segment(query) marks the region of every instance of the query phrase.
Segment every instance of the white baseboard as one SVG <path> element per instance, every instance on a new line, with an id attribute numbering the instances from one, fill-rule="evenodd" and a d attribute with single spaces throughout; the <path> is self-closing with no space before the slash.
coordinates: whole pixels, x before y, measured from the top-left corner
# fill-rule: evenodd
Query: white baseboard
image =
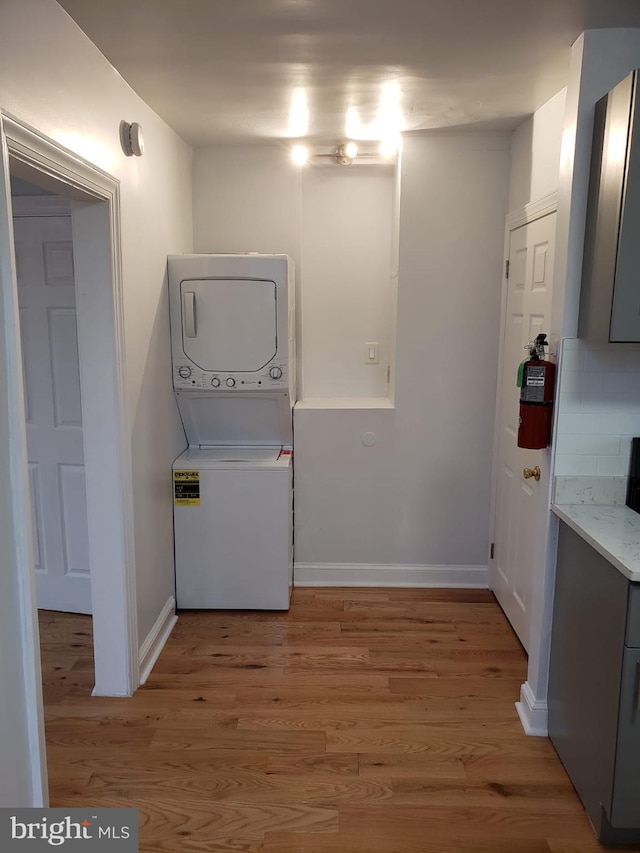
<path id="1" fill-rule="evenodd" d="M 532 736 L 548 736 L 548 707 L 547 702 L 536 699 L 535 695 L 528 681 L 521 685 L 520 701 L 515 703 L 516 707 L 521 723 L 526 734 Z"/>
<path id="2" fill-rule="evenodd" d="M 296 563 L 294 567 L 294 586 L 368 587 L 427 587 L 488 588 L 488 566 L 476 566 L 393 564 L 389 565 L 379 564 Z"/>
<path id="3" fill-rule="evenodd" d="M 167 601 L 152 628 L 142 644 L 139 651 L 140 685 L 145 683 L 173 628 L 177 622 L 175 597 L 171 596 Z"/>
<path id="4" fill-rule="evenodd" d="M 107 693 L 99 692 L 95 686 L 94 687 L 91 693 L 92 697 L 102 697 L 125 698 L 130 698 L 131 693 L 112 693 L 114 692 Z"/>

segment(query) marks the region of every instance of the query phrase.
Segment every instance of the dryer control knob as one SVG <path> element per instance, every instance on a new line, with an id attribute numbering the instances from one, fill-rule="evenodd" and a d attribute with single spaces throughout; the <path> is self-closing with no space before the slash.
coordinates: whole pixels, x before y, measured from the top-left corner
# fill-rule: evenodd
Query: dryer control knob
<path id="1" fill-rule="evenodd" d="M 214 377 L 211 381 L 211 385 L 216 388 L 220 386 L 220 380 L 218 377 Z"/>
<path id="2" fill-rule="evenodd" d="M 229 387 L 234 387 L 235 385 L 235 379 L 231 377 L 229 377 L 226 381 L 226 385 Z"/>
<path id="3" fill-rule="evenodd" d="M 279 367 L 275 366 L 270 369 L 269 374 L 272 379 L 278 379 L 282 377 L 282 369 Z"/>
<path id="4" fill-rule="evenodd" d="M 180 377 L 184 379 L 188 379 L 192 373 L 191 367 L 184 365 L 180 366 L 178 372 Z"/>

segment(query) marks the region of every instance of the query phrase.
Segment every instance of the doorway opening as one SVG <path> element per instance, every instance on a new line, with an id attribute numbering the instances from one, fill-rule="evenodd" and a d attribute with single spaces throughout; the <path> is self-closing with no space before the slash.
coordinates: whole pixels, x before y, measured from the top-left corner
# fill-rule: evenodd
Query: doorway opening
<path id="1" fill-rule="evenodd" d="M 22 680 L 28 703 L 23 708 L 32 759 L 35 802 L 46 803 L 46 757 L 42 722 L 43 718 L 35 586 L 47 573 L 42 568 L 43 554 L 49 559 L 55 541 L 62 556 L 63 581 L 85 582 L 90 590 L 83 608 L 75 601 L 68 610 L 91 609 L 95 673 L 93 693 L 96 695 L 130 696 L 140 683 L 134 565 L 130 433 L 128 419 L 120 263 L 119 183 L 112 177 L 8 115 L 0 112 L 0 288 L 2 289 L 2 335 L 6 352 L 6 408 L 7 460 L 12 512 L 8 521 L 12 535 L 7 539 L 8 582 L 18 590 L 18 612 L 11 615 L 15 643 L 23 662 Z M 45 478 L 39 458 L 29 465 L 29 432 L 34 413 L 29 396 L 43 377 L 28 376 L 30 355 L 22 361 L 22 336 L 37 343 L 38 333 L 20 329 L 33 304 L 20 301 L 18 274 L 22 277 L 37 256 L 44 278 L 31 288 L 37 304 L 43 290 L 47 299 L 75 290 L 75 307 L 66 302 L 40 305 L 40 316 L 47 325 L 49 372 L 56 387 L 42 392 L 49 400 L 50 427 L 58 430 L 58 437 L 70 441 L 73 433 L 82 434 L 83 461 L 73 455 L 53 461 L 50 491 L 56 491 L 58 527 L 51 521 L 48 539 L 35 516 L 40 508 L 28 493 L 42 496 Z M 39 204 L 66 204 L 63 220 L 47 226 L 53 228 L 44 238 L 34 238 L 30 223 L 20 222 L 16 228 L 16 244 L 33 241 L 35 253 L 14 245 L 14 213 L 9 178 L 46 191 L 58 200 Z M 68 526 L 77 522 L 86 505 L 86 534 L 79 523 L 74 537 Z M 69 269 L 73 268 L 75 288 L 69 283 Z M 74 350 L 77 348 L 77 366 L 73 367 Z"/>
<path id="2" fill-rule="evenodd" d="M 123 350 L 116 351 L 122 332 L 122 320 L 114 306 L 116 276 L 113 216 L 115 200 L 99 196 L 48 165 L 47 171 L 9 150 L 9 172 L 13 186 L 32 194 L 12 201 L 16 289 L 19 323 L 28 482 L 30 497 L 31 557 L 36 579 L 37 605 L 44 610 L 92 614 L 95 662 L 95 695 L 130 695 L 139 684 L 133 567 L 128 444 L 124 426 Z M 112 476 L 116 464 L 120 477 Z M 110 384 L 115 396 L 109 399 Z"/>
<path id="3" fill-rule="evenodd" d="M 41 657 L 43 698 L 45 706 L 65 688 L 90 693 L 95 684 L 91 590 L 76 299 L 71 201 L 46 188 L 11 174 L 11 193 L 21 349 L 33 563 L 35 575 Z M 34 169 L 33 181 L 39 181 Z"/>

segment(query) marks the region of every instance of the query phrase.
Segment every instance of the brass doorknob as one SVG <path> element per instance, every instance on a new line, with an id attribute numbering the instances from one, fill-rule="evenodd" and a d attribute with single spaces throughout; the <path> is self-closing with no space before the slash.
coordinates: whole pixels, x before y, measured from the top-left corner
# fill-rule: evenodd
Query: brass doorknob
<path id="1" fill-rule="evenodd" d="M 537 464 L 533 469 L 528 467 L 524 468 L 523 472 L 523 476 L 525 479 L 529 479 L 533 477 L 536 481 L 539 481 L 541 476 L 541 472 L 540 468 Z"/>

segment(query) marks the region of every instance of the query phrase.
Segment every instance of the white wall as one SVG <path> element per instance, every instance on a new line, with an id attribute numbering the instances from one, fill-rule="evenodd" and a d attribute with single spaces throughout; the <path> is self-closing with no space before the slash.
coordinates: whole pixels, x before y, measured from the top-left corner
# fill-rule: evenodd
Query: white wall
<path id="1" fill-rule="evenodd" d="M 190 150 L 137 96 L 54 0 L 4 0 L 0 7 L 0 107 L 118 178 L 121 184 L 123 275 L 127 366 L 133 465 L 139 639 L 143 641 L 174 589 L 170 463 L 185 445 L 171 389 L 168 329 L 168 303 L 165 278 L 166 254 L 192 250 Z M 126 158 L 119 147 L 120 120 L 138 121 L 144 126 L 146 154 L 141 158 Z M 11 766 L 10 786 L 16 793 L 13 804 L 30 802 L 29 794 L 19 782 L 23 761 L 2 762 L 3 767 Z M 7 730 L 8 715 L 0 716 L 0 743 L 19 734 Z M 11 598 L 0 599 L 2 624 Z"/>
<path id="2" fill-rule="evenodd" d="M 391 281 L 391 256 L 394 171 L 391 166 L 367 166 L 343 167 L 328 165 L 302 170 L 301 254 L 303 343 L 302 350 L 304 398 L 355 397 L 385 397 L 388 392 L 386 369 L 391 359 L 390 340 L 389 296 Z M 365 364 L 365 342 L 379 343 L 379 364 Z"/>
<path id="3" fill-rule="evenodd" d="M 577 334 L 594 111 L 596 102 L 640 63 L 640 30 L 634 29 L 588 30 L 578 38 L 572 48 L 569 79 L 563 123 L 558 190 L 558 209 L 551 334 L 559 338 L 575 338 Z M 575 473 L 579 470 L 619 470 L 626 455 L 626 416 L 634 404 L 633 391 L 611 391 L 625 396 L 617 401 L 608 398 L 609 390 L 604 383 L 611 381 L 613 374 L 630 373 L 625 381 L 634 384 L 637 366 L 628 361 L 621 362 L 619 355 L 610 356 L 616 345 L 600 348 L 584 343 L 569 344 L 566 361 L 562 370 L 559 389 L 572 396 L 559 402 L 556 433 L 558 472 Z M 556 559 L 557 519 L 551 516 L 546 537 L 547 548 L 545 569 L 537 578 L 532 594 L 532 622 L 528 674 L 523 697 L 538 719 L 537 726 L 544 729 L 546 722 L 546 698 Z M 585 385 L 595 377 L 583 378 L 590 373 L 602 376 L 602 389 L 591 399 Z M 574 429 L 582 422 L 594 441 L 581 440 Z M 615 449 L 617 437 L 620 441 L 620 453 L 599 453 L 604 448 Z M 584 453 L 567 453 L 571 444 L 583 448 Z M 613 416 L 608 423 L 598 418 L 600 413 Z M 567 411 L 567 404 L 581 407 L 579 412 Z M 604 423 L 611 433 L 598 432 Z M 599 406 L 613 406 L 606 414 Z M 619 456 L 612 464 L 605 456 Z M 582 404 L 591 409 L 598 407 L 598 411 L 585 411 Z M 577 457 L 591 457 L 586 463 Z M 569 373 L 584 375 L 570 377 Z"/>
<path id="4" fill-rule="evenodd" d="M 32 743 L 43 737 L 42 717 L 35 714 L 28 715 L 25 709 L 41 702 L 41 688 L 34 674 L 33 654 L 29 655 L 29 647 L 35 640 L 35 624 L 21 625 L 21 617 L 25 607 L 24 596 L 30 592 L 35 602 L 35 584 L 19 584 L 19 567 L 14 558 L 17 543 L 13 527 L 15 504 L 20 498 L 5 487 L 0 490 L 0 630 L 0 807 L 12 807 L 37 804 L 43 794 L 37 758 L 32 762 L 30 754 Z M 7 375 L 7 360 L 3 350 L 0 365 L 0 469 L 3 484 L 8 483 L 12 460 L 9 451 L 9 436 L 8 385 L 12 378 Z M 5 324 L 5 307 L 0 299 L 0 329 Z M 28 547 L 27 537 L 23 537 L 22 550 Z M 29 732 L 29 720 L 35 728 Z M 6 272 L 7 265 L 3 264 L 2 274 Z"/>
<path id="5" fill-rule="evenodd" d="M 485 565 L 487 560 L 492 439 L 497 368 L 504 217 L 506 212 L 510 149 L 508 134 L 438 134 L 406 137 L 403 151 L 400 217 L 396 384 L 396 401 L 400 429 L 398 449 L 401 455 L 400 480 L 407 505 L 402 514 L 413 516 L 413 562 Z"/>
<path id="6" fill-rule="evenodd" d="M 279 145 L 233 147 L 217 146 L 197 150 L 194 155 L 194 251 L 232 251 L 287 252 L 296 261 L 299 369 L 298 397 L 378 397 L 387 396 L 386 367 L 390 360 L 389 329 L 389 300 L 391 268 L 393 168 L 380 166 L 339 167 L 335 164 L 310 164 L 302 170 L 291 163 L 288 150 Z M 379 342 L 379 365 L 364 364 L 365 342 Z"/>
<path id="7" fill-rule="evenodd" d="M 287 253 L 299 263 L 300 256 L 301 170 L 292 164 L 287 149 L 276 145 L 254 145 L 250 146 L 214 146 L 195 150 L 193 154 L 193 227 L 195 252 L 242 252 Z"/>
<path id="8" fill-rule="evenodd" d="M 631 436 L 637 434 L 640 393 L 638 378 L 640 371 L 637 347 L 577 340 L 585 226 L 595 106 L 597 101 L 640 64 L 640 29 L 587 30 L 575 43 L 572 53 L 571 74 L 563 134 L 563 156 L 561 161 L 557 259 L 554 286 L 554 321 L 556 334 L 565 336 L 557 423 L 556 474 L 623 475 L 627 473 Z"/>
<path id="9" fill-rule="evenodd" d="M 562 89 L 515 130 L 512 135 L 511 167 L 509 193 L 509 212 L 515 212 L 530 202 L 535 201 L 558 189 L 561 144 L 566 98 L 566 89 Z"/>
<path id="10" fill-rule="evenodd" d="M 585 225 L 595 104 L 605 94 L 640 64 L 640 29 L 588 30 L 579 37 L 573 47 L 563 131 L 559 192 L 560 190 L 557 242 L 562 251 L 556 254 L 554 277 L 554 322 L 557 326 L 551 331 L 561 337 L 577 337 Z"/>
<path id="11" fill-rule="evenodd" d="M 513 211 L 558 188 L 558 211 L 551 334 L 564 341 L 556 407 L 556 426 L 552 449 L 553 474 L 562 475 L 624 475 L 628 469 L 630 436 L 637 434 L 640 411 L 640 363 L 635 349 L 575 339 L 577 334 L 594 109 L 596 101 L 640 64 L 640 30 L 587 30 L 572 47 L 569 84 L 513 133 L 509 209 Z M 532 729 L 546 730 L 546 697 L 556 553 L 557 520 L 550 515 L 548 531 L 541 531 L 546 566 L 536 577 L 532 593 L 532 618 L 528 678 L 521 697 Z"/>
<path id="12" fill-rule="evenodd" d="M 562 137 L 566 107 L 567 93 L 566 89 L 559 92 L 520 125 L 513 133 L 511 139 L 511 163 L 509 187 L 509 213 L 520 212 L 526 205 L 540 200 L 549 194 L 558 191 L 562 148 Z M 532 584 L 532 609 L 530 646 L 539 650 L 541 642 L 548 639 L 548 625 L 543 628 L 546 632 L 543 638 L 543 629 L 537 618 L 538 612 L 544 608 L 547 591 L 545 587 L 544 572 L 535 572 Z M 527 693 L 523 684 L 519 709 L 521 713 L 527 712 L 525 727 L 531 733 L 537 724 L 542 732 L 546 726 L 546 711 L 542 711 L 542 722 L 535 718 L 534 710 L 526 704 Z M 540 553 L 535 562 L 544 565 L 549 547 L 547 521 L 542 529 L 537 532 L 536 540 Z M 536 655 L 530 653 L 530 661 Z"/>
<path id="13" fill-rule="evenodd" d="M 555 447 L 555 475 L 626 476 L 629 470 L 631 438 L 640 432 L 640 346 L 598 344 L 580 339 L 568 338 L 564 342 L 557 411 L 558 420 Z"/>
<path id="14" fill-rule="evenodd" d="M 315 402 L 296 408 L 296 580 L 321 582 L 485 582 L 486 574 L 491 451 L 497 360 L 502 247 L 510 155 L 508 134 L 448 134 L 406 138 L 401 175 L 396 381 L 396 408 L 368 407 L 353 401 Z M 229 250 L 289 251 L 299 262 L 305 397 L 317 395 L 348 394 L 341 372 L 358 379 L 350 396 L 379 396 L 383 385 L 367 383 L 362 348 L 364 340 L 383 338 L 383 325 L 390 310 L 390 267 L 398 253 L 393 248 L 395 177 L 385 169 L 324 167 L 304 173 L 300 185 L 280 148 L 256 147 L 233 152 L 215 147 L 194 152 L 194 215 L 196 251 Z M 334 312 L 346 309 L 353 313 L 346 327 L 341 326 Z M 375 433 L 375 445 L 363 445 L 364 432 Z M 295 211 L 301 218 L 301 237 L 296 236 Z M 483 367 L 472 376 L 473 363 Z"/>

